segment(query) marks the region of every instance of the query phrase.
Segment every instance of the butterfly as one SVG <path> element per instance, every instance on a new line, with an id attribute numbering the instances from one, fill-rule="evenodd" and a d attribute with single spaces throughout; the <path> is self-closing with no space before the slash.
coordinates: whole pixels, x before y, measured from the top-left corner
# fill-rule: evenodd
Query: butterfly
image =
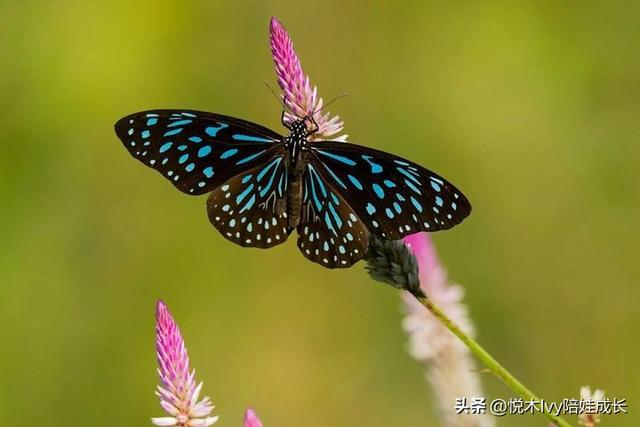
<path id="1" fill-rule="evenodd" d="M 267 248 L 283 243 L 295 229 L 298 235 L 297 245 L 305 257 L 328 268 L 343 268 L 351 266 L 365 256 L 371 235 L 392 241 L 422 231 L 435 231 L 448 229 L 459 223 L 471 213 L 471 204 L 457 188 L 440 176 L 410 161 L 384 152 L 350 143 L 331 141 L 312 141 L 310 137 L 319 129 L 312 116 L 283 125 L 289 130 L 289 136 L 283 136 L 267 128 L 245 120 L 212 113 L 190 110 L 151 110 L 133 114 L 120 119 L 115 125 L 116 134 L 132 156 L 160 173 L 182 192 L 192 195 L 208 194 L 207 207 L 209 220 L 224 237 L 241 246 Z"/>

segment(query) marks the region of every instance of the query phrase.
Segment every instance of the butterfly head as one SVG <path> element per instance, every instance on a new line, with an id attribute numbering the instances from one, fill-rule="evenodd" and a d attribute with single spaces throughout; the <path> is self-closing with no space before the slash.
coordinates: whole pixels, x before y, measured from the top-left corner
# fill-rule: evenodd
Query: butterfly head
<path id="1" fill-rule="evenodd" d="M 303 138 L 307 136 L 308 136 L 308 130 L 305 122 L 307 118 L 300 120 L 293 121 L 290 126 L 291 136 L 295 138 Z"/>
<path id="2" fill-rule="evenodd" d="M 283 113 L 283 123 L 291 132 L 290 136 L 297 139 L 305 139 L 318 131 L 318 126 L 315 121 L 312 115 L 305 116 L 304 118 L 295 120 L 288 124 L 284 120 L 284 111 Z"/>

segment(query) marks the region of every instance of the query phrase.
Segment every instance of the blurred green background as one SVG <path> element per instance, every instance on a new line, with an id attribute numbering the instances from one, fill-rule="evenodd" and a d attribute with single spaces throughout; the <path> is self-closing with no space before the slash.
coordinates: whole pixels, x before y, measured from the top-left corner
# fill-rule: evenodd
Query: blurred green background
<path id="1" fill-rule="evenodd" d="M 188 198 L 128 155 L 113 132 L 113 123 L 123 115 L 149 108 L 194 108 L 243 117 L 280 130 L 278 106 L 262 81 L 275 81 L 267 34 L 269 18 L 276 15 L 290 31 L 305 69 L 326 100 L 345 91 L 351 95 L 331 107 L 344 118 L 350 140 L 408 157 L 446 176 L 462 188 L 474 204 L 474 213 L 460 228 L 434 236 L 439 252 L 453 279 L 462 284 L 481 342 L 532 389 L 550 401 L 577 396 L 580 385 L 589 384 L 630 402 L 631 414 L 607 418 L 601 425 L 638 426 L 640 417 L 633 409 L 640 398 L 639 342 L 640 214 L 640 3 L 629 1 L 591 2 L 385 2 L 109 1 L 31 1 L 0 4 L 0 90 L 3 100 L 0 151 L 0 417 L 4 425 L 144 426 L 161 412 L 153 392 L 156 383 L 153 328 L 155 299 L 165 298 L 181 325 L 194 366 L 222 416 L 221 426 L 239 426 L 245 406 L 254 406 L 266 426 L 438 426 L 432 397 L 420 364 L 408 357 L 398 292 L 369 280 L 360 264 L 347 271 L 330 271 L 304 260 L 292 241 L 268 251 L 244 249 L 224 240 L 207 221 L 204 197 Z M 541 416 L 513 416 L 497 425 L 546 426 Z M 487 374 L 484 381 L 488 397 L 509 397 L 513 394 Z"/>

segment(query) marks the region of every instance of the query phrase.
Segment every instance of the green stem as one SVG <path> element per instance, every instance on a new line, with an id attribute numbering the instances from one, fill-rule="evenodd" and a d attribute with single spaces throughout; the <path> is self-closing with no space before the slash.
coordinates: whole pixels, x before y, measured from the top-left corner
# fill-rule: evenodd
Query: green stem
<path id="1" fill-rule="evenodd" d="M 482 363 L 495 375 L 499 378 L 510 388 L 521 397 L 528 400 L 539 402 L 539 398 L 509 372 L 496 360 L 477 342 L 472 338 L 463 332 L 457 324 L 447 317 L 445 313 L 428 298 L 426 296 L 413 294 L 416 299 L 435 316 L 438 320 L 461 340 Z M 547 411 L 543 411 L 545 416 L 558 426 L 563 427 L 571 427 L 571 425 L 561 418 L 552 414 Z"/>

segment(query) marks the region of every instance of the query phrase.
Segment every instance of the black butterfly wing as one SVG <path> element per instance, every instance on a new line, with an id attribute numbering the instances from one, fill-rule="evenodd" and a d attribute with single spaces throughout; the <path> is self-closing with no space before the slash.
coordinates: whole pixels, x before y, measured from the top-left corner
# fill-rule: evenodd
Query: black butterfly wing
<path id="1" fill-rule="evenodd" d="M 366 226 L 351 205 L 339 191 L 318 172 L 323 165 L 311 156 L 307 155 L 303 172 L 302 193 L 302 206 L 300 223 L 298 227 L 298 247 L 306 258 L 329 268 L 345 268 L 351 266 L 365 255 L 368 245 L 369 233 Z"/>
<path id="2" fill-rule="evenodd" d="M 116 134 L 131 154 L 143 163 L 159 172 L 182 192 L 194 195 L 203 194 L 211 191 L 239 173 L 257 166 L 272 158 L 282 144 L 282 136 L 262 126 L 236 118 L 210 113 L 191 110 L 150 110 L 133 114 L 120 119 L 115 126 Z"/>
<path id="3" fill-rule="evenodd" d="M 284 146 L 280 146 L 272 153 L 270 158 L 258 166 L 243 172 L 226 181 L 224 184 L 213 190 L 207 201 L 208 214 L 211 223 L 228 239 L 239 245 L 264 248 L 269 248 L 285 241 L 292 230 L 288 225 L 287 216 L 287 203 L 288 178 Z"/>
<path id="4" fill-rule="evenodd" d="M 471 206 L 467 199 L 457 188 L 440 176 L 414 163 L 387 153 L 354 144 L 328 141 L 310 142 L 310 157 L 320 164 L 317 168 L 322 180 L 330 184 L 344 199 L 348 200 L 354 212 L 366 225 L 371 233 L 385 239 L 395 240 L 420 231 L 435 231 L 448 229 L 459 223 L 471 213 Z"/>
<path id="5" fill-rule="evenodd" d="M 284 242 L 291 231 L 286 221 L 286 201 L 287 181 L 285 148 L 280 135 L 259 125 L 239 119 L 211 113 L 189 110 L 150 110 L 126 116 L 115 124 L 116 133 L 130 153 L 139 160 L 159 172 L 184 193 L 195 195 L 211 192 L 207 205 L 210 222 L 228 239 L 240 245 L 266 248 Z"/>

